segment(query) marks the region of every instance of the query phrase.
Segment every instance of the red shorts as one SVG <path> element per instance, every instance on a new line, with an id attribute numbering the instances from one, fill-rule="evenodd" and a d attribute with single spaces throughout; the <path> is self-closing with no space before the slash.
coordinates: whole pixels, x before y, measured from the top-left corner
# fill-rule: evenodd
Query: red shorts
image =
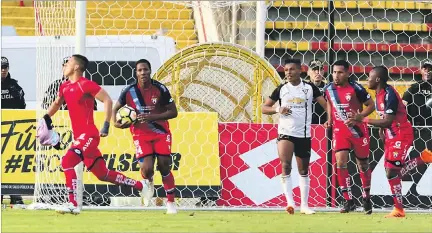
<path id="1" fill-rule="evenodd" d="M 413 134 L 407 134 L 403 135 L 399 135 L 391 139 L 386 139 L 384 149 L 384 154 L 385 162 L 384 164 L 385 168 L 400 168 L 404 165 L 407 154 L 410 147 L 412 146 L 414 138 Z"/>
<path id="2" fill-rule="evenodd" d="M 98 147 L 100 140 L 100 136 L 98 135 L 82 133 L 82 134 L 75 139 L 72 143 L 70 149 L 80 156 L 82 155 L 82 158 L 84 163 L 87 168 L 89 168 L 92 166 L 94 162 L 97 158 L 102 157 L 102 155 Z"/>
<path id="3" fill-rule="evenodd" d="M 336 152 L 346 150 L 354 150 L 356 157 L 360 159 L 365 159 L 369 157 L 370 141 L 369 133 L 366 124 L 362 124 L 350 129 L 344 125 L 340 127 L 334 127 L 333 132 L 333 141 L 332 139 L 333 150 Z"/>
<path id="4" fill-rule="evenodd" d="M 136 148 L 136 158 L 139 159 L 146 156 L 151 155 L 165 155 L 169 156 L 171 153 L 171 133 L 167 133 L 169 134 L 163 134 L 141 135 L 135 135 L 133 136 L 134 144 Z"/>

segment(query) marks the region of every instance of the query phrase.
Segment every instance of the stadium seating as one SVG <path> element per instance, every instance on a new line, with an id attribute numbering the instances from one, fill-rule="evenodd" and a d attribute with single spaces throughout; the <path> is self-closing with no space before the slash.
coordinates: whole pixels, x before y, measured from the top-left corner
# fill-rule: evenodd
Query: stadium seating
<path id="1" fill-rule="evenodd" d="M 426 59 L 427 55 L 432 49 L 432 41 L 428 41 L 432 27 L 422 17 L 432 10 L 432 3 L 409 1 L 371 1 L 350 0 L 346 1 L 335 1 L 336 15 L 335 19 L 336 39 L 333 49 L 353 64 L 351 71 L 363 80 L 374 64 L 383 64 L 389 66 L 394 80 L 410 80 L 414 78 L 413 74 L 419 74 L 419 61 Z M 198 42 L 192 9 L 181 5 L 158 1 L 88 1 L 87 6 L 88 19 L 87 30 L 88 35 L 103 35 L 154 34 L 163 27 L 165 35 L 173 37 L 176 41 L 179 49 Z M 310 60 L 316 58 L 324 60 L 325 54 L 328 49 L 328 44 L 325 40 L 325 32 L 328 28 L 327 15 L 321 12 L 327 9 L 329 2 L 324 0 L 312 1 L 288 1 L 272 1 L 268 11 L 268 20 L 266 24 L 267 39 L 266 44 L 266 55 L 279 71 L 284 71 L 280 65 L 286 57 L 296 56 L 302 59 L 305 64 Z M 30 36 L 35 34 L 34 8 L 31 1 L 25 0 L 25 7 L 19 7 L 19 1 L 2 1 L 2 25 L 11 25 L 15 27 L 18 35 Z M 239 26 L 245 28 L 255 27 L 254 22 L 239 20 Z M 253 44 L 255 41 L 239 40 L 239 44 Z M 414 53 L 415 59 L 410 58 Z"/>
<path id="2" fill-rule="evenodd" d="M 144 1 L 114 2 L 109 1 L 105 2 L 89 1 L 87 4 L 87 13 L 88 17 L 87 30 L 87 35 L 149 35 L 157 33 L 163 27 L 165 35 L 173 37 L 176 41 L 178 49 L 197 43 L 197 36 L 194 27 L 194 21 L 192 15 L 192 10 L 183 6 L 174 4 L 155 1 L 151 2 Z M 25 36 L 31 36 L 35 35 L 35 13 L 32 3 L 26 1 L 24 7 L 20 7 L 17 1 L 2 1 L 2 25 L 9 25 L 15 27 L 18 35 Z M 70 14 L 72 18 L 75 14 Z"/>

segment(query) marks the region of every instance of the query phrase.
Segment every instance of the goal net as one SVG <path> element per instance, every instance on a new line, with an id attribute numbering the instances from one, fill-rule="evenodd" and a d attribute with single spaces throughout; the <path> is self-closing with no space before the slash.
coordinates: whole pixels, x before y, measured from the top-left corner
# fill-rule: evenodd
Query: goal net
<path id="1" fill-rule="evenodd" d="M 286 58 L 299 58 L 303 64 L 302 78 L 308 79 L 308 63 L 316 58 L 322 62 L 324 82 L 331 82 L 330 65 L 337 60 L 347 60 L 351 65 L 351 78 L 364 85 L 367 75 L 373 66 L 382 65 L 389 66 L 391 81 L 402 97 L 410 85 L 421 80 L 421 67 L 431 56 L 432 3 L 420 1 L 268 1 L 264 2 L 234 1 L 88 1 L 86 5 L 86 32 L 87 42 L 85 54 L 92 61 L 85 77 L 97 82 L 109 91 L 114 101 L 124 86 L 134 82 L 134 61 L 144 57 L 152 62 L 154 79 L 161 81 L 169 88 L 180 112 L 179 117 L 169 123 L 173 134 L 172 165 L 176 182 L 176 203 L 183 208 L 213 208 L 280 209 L 287 204 L 280 185 L 281 168 L 277 155 L 275 140 L 277 136 L 277 116 L 269 117 L 261 114 L 261 106 L 266 97 L 283 81 L 283 63 Z M 35 1 L 35 30 L 38 37 L 37 60 L 38 100 L 42 101 L 50 84 L 61 77 L 62 58 L 74 53 L 76 36 L 75 1 Z M 341 205 L 342 199 L 335 173 L 335 159 L 327 132 L 319 123 L 312 127 L 311 188 L 309 203 L 312 207 L 325 210 L 334 210 Z M 38 148 L 35 197 L 34 203 L 44 203 L 49 207 L 66 202 L 66 193 L 63 175 L 59 166 L 61 157 L 72 141 L 68 115 L 65 110 L 55 116 L 55 124 L 63 135 L 64 150 L 56 151 L 46 148 Z M 84 168 L 82 175 L 84 208 L 142 208 L 142 201 L 137 192 L 127 188 L 114 186 L 100 181 Z M 134 148 L 129 131 L 112 129 L 108 138 L 101 141 L 100 147 L 109 168 L 121 171 L 132 178 L 141 179 L 137 162 L 134 158 Z M 378 129 L 371 127 L 370 164 L 373 169 L 371 191 L 374 208 L 380 209 L 392 207 L 391 191 L 385 176 L 382 144 L 379 140 Z M 432 176 L 432 167 L 420 166 L 403 178 L 404 205 L 410 209 L 431 211 L 432 189 L 428 182 Z M 431 116 L 417 113 L 414 144 L 409 154 L 410 158 L 417 157 L 431 139 L 431 129 L 426 123 Z M 352 175 L 352 189 L 357 205 L 361 205 L 361 184 L 357 167 L 351 158 L 348 169 Z M 164 206 L 165 196 L 160 176 L 156 171 L 155 176 L 156 192 L 151 207 Z M 297 166 L 293 160 L 292 171 L 295 202 L 300 202 Z M 102 123 L 103 113 L 98 111 L 95 122 Z M 409 106 L 420 109 L 426 109 L 412 101 Z M 45 112 L 40 109 L 38 118 Z"/>

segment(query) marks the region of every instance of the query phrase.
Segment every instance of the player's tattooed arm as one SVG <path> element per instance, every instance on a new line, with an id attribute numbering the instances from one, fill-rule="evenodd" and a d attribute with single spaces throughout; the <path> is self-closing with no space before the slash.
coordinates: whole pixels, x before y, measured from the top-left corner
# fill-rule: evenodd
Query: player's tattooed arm
<path id="1" fill-rule="evenodd" d="M 109 123 L 111 119 L 112 113 L 112 100 L 111 98 L 105 90 L 101 88 L 95 96 L 96 99 L 100 101 L 104 104 L 105 119 L 104 124 L 101 130 L 100 135 L 102 137 L 104 137 L 108 135 L 109 129 Z"/>
<path id="2" fill-rule="evenodd" d="M 47 111 L 47 114 L 51 117 L 60 109 L 64 102 L 64 97 L 60 96 L 58 96 L 50 106 Z"/>

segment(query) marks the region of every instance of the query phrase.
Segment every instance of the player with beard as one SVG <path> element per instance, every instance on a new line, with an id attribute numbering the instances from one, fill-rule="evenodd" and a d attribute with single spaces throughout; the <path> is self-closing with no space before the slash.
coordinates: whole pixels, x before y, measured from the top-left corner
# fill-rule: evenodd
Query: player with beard
<path id="1" fill-rule="evenodd" d="M 359 84 L 353 81 L 349 81 L 349 63 L 340 59 L 333 64 L 333 82 L 327 84 L 324 90 L 327 101 L 327 111 L 332 113 L 328 115 L 328 120 L 325 124 L 325 127 L 333 127 L 333 134 L 332 145 L 335 152 L 337 163 L 337 174 L 339 186 L 345 200 L 344 206 L 339 212 L 346 213 L 356 210 L 351 191 L 351 179 L 348 172 L 347 165 L 350 151 L 354 150 L 356 157 L 356 162 L 360 172 L 360 177 L 362 182 L 363 194 L 363 206 L 366 214 L 372 214 L 372 206 L 370 198 L 371 171 L 369 168 L 369 134 L 367 124 L 362 122 L 350 122 L 346 123 L 351 112 L 359 112 L 364 117 L 370 115 L 375 109 L 373 101 L 365 89 Z M 363 110 L 363 104 L 367 106 Z"/>

